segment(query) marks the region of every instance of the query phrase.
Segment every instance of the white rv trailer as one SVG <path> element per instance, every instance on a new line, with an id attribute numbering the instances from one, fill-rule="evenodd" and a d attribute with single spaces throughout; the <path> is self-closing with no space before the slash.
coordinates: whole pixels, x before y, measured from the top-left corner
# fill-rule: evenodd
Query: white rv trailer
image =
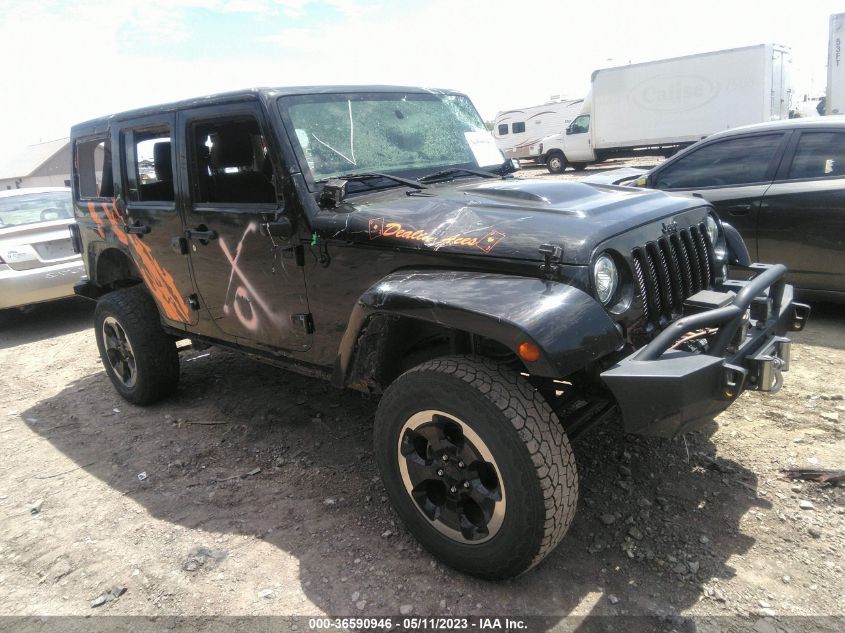
<path id="1" fill-rule="evenodd" d="M 838 115 L 845 114 L 845 55 L 843 51 L 845 44 L 845 13 L 830 15 L 827 92 L 826 97 L 825 114 Z"/>
<path id="2" fill-rule="evenodd" d="M 573 118 L 579 114 L 583 105 L 583 99 L 551 101 L 541 105 L 500 112 L 496 115 L 492 132 L 498 147 L 504 153 L 506 158 L 537 158 L 529 154 L 529 146 L 535 144 L 544 137 L 562 132 Z"/>

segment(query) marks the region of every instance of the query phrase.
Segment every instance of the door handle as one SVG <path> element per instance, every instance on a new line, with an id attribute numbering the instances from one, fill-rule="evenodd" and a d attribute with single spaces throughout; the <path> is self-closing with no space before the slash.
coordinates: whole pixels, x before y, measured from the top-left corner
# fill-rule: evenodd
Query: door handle
<path id="1" fill-rule="evenodd" d="M 185 236 L 189 239 L 193 239 L 205 242 L 217 239 L 218 235 L 216 231 L 205 229 L 201 227 L 199 228 L 185 230 Z"/>
<path id="2" fill-rule="evenodd" d="M 122 229 L 125 233 L 130 234 L 144 235 L 151 232 L 151 227 L 144 225 L 139 222 L 135 222 L 133 225 L 125 224 L 122 227 Z"/>
<path id="3" fill-rule="evenodd" d="M 753 208 L 753 204 L 740 204 L 738 205 L 734 205 L 728 208 L 730 215 L 737 216 L 747 215 L 751 212 Z"/>

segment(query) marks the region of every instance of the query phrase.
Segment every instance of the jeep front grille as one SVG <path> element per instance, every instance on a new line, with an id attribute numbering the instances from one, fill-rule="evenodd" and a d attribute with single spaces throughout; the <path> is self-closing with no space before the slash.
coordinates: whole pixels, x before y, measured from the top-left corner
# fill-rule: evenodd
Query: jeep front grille
<path id="1" fill-rule="evenodd" d="M 703 223 L 662 237 L 632 251 L 636 288 L 641 300 L 644 318 L 658 327 L 664 321 L 680 317 L 684 300 L 703 289 L 711 289 L 715 282 L 714 250 Z"/>

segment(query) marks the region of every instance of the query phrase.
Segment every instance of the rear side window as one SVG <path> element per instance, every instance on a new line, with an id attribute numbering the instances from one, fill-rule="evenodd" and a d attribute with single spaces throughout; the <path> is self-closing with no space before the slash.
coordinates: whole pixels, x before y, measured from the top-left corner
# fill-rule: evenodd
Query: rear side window
<path id="1" fill-rule="evenodd" d="M 526 128 L 525 127 L 525 123 L 523 122 L 516 122 L 512 124 L 512 132 L 515 134 L 520 133 L 524 133 Z"/>
<path id="2" fill-rule="evenodd" d="M 74 173 L 77 195 L 82 199 L 111 198 L 114 192 L 113 184 L 110 141 L 109 137 L 102 137 L 93 139 L 77 141 L 75 146 L 74 167 Z"/>
<path id="3" fill-rule="evenodd" d="M 504 124 L 499 124 L 498 127 L 498 132 L 500 136 L 503 136 L 508 134 L 509 133 L 508 126 L 506 123 Z"/>
<path id="4" fill-rule="evenodd" d="M 804 179 L 811 178 L 816 179 L 845 177 L 845 133 L 829 132 L 803 132 L 800 138 L 788 174 L 788 179 Z"/>
<path id="5" fill-rule="evenodd" d="M 151 130 L 124 131 L 123 138 L 128 186 L 128 200 L 132 202 L 174 202 L 174 177 L 170 131 L 167 127 Z"/>
<path id="6" fill-rule="evenodd" d="M 782 138 L 783 134 L 772 134 L 732 139 L 707 145 L 682 157 L 659 172 L 655 186 L 662 189 L 727 186 L 765 182 L 767 170 Z"/>

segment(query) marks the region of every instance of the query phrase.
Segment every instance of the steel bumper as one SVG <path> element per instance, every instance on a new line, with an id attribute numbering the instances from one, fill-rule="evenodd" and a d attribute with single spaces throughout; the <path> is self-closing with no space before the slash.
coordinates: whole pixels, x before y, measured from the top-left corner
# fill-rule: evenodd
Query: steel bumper
<path id="1" fill-rule="evenodd" d="M 778 391 L 782 384 L 782 373 L 789 369 L 790 340 L 784 336 L 785 332 L 802 330 L 810 313 L 809 306 L 793 302 L 793 288 L 784 283 L 785 266 L 752 264 L 749 268 L 755 275 L 748 281 L 729 281 L 722 290 L 734 290 L 736 294 L 728 305 L 688 316 L 673 322 L 648 344 L 600 375 L 613 394 L 621 411 L 626 431 L 637 434 L 670 437 L 683 432 L 723 411 L 745 390 Z M 709 338 L 707 353 L 693 353 L 672 349 L 686 334 L 706 328 L 717 330 Z"/>

